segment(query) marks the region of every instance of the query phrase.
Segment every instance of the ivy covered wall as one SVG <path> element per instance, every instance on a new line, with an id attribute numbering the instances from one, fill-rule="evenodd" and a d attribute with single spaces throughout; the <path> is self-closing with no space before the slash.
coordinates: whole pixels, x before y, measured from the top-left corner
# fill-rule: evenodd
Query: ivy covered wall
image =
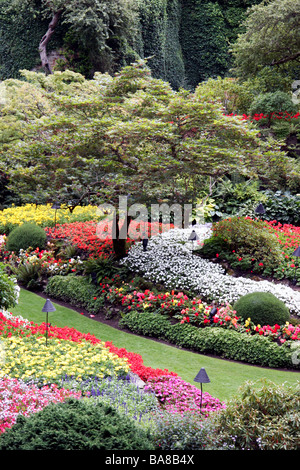
<path id="1" fill-rule="evenodd" d="M 136 0 L 139 8 L 139 18 L 138 33 L 136 38 L 135 51 L 141 58 L 149 58 L 148 62 L 154 77 L 168 81 L 176 89 L 182 86 L 188 88 L 194 88 L 199 82 L 211 77 L 227 75 L 230 66 L 229 43 L 235 40 L 240 29 L 240 24 L 244 17 L 246 9 L 261 0 Z M 40 12 L 40 0 L 24 0 L 24 6 L 20 12 L 12 8 L 13 0 L 0 0 L 0 80 L 12 77 L 18 77 L 19 69 L 31 69 L 39 65 L 38 45 L 47 28 L 49 21 L 42 19 Z M 53 39 L 49 45 L 49 51 L 64 45 L 64 40 L 68 35 L 67 27 L 61 25 L 55 32 Z M 123 66 L 126 59 L 125 52 L 118 66 Z M 78 71 L 82 71 L 81 63 L 77 63 Z M 99 64 L 93 64 L 95 68 L 99 68 Z M 129 54 L 129 58 L 134 56 Z"/>

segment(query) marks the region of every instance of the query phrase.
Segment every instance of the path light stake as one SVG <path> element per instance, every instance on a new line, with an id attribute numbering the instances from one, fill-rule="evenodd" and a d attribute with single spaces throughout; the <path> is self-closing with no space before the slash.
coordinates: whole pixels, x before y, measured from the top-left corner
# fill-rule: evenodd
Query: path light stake
<path id="1" fill-rule="evenodd" d="M 55 202 L 52 206 L 52 207 L 50 208 L 55 209 L 55 229 L 56 227 L 56 214 L 57 210 L 61 208 L 61 204 L 59 202 Z"/>
<path id="2" fill-rule="evenodd" d="M 196 230 L 192 230 L 192 232 L 189 237 L 188 240 L 191 241 L 192 241 L 192 252 L 193 254 L 194 246 L 194 241 L 198 240 L 199 238 L 196 232 L 194 231 Z"/>
<path id="3" fill-rule="evenodd" d="M 256 214 L 261 215 L 265 214 L 265 212 L 266 212 L 264 207 L 262 203 L 261 203 L 256 207 L 255 212 Z"/>
<path id="4" fill-rule="evenodd" d="M 300 257 L 300 246 L 298 246 L 298 248 L 293 252 L 292 256 L 299 257 Z M 297 268 L 295 263 L 295 273 L 293 283 L 295 286 L 297 283 L 296 274 L 296 270 Z"/>
<path id="5" fill-rule="evenodd" d="M 49 299 L 47 299 L 43 307 L 42 312 L 46 312 L 46 345 L 47 347 L 48 329 L 48 313 L 51 312 L 56 311 L 56 309 L 53 305 Z"/>
<path id="6" fill-rule="evenodd" d="M 146 237 L 142 239 L 143 249 L 143 251 L 146 251 L 148 242 L 148 237 L 147 239 Z"/>
<path id="7" fill-rule="evenodd" d="M 201 385 L 201 397 L 200 408 L 200 412 L 201 414 L 202 402 L 202 398 L 203 394 L 202 389 L 202 383 L 210 383 L 210 380 L 204 368 L 201 368 L 200 370 L 194 379 L 194 381 L 200 383 Z"/>

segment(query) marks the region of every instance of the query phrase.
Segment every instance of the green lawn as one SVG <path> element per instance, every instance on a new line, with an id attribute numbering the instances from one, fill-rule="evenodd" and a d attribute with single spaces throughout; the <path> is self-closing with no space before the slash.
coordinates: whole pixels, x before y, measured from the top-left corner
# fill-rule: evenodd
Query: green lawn
<path id="1" fill-rule="evenodd" d="M 91 333 L 103 341 L 111 341 L 115 346 L 124 348 L 128 351 L 138 353 L 142 356 L 145 365 L 155 368 L 167 369 L 175 372 L 186 381 L 197 386 L 193 380 L 200 368 L 204 367 L 209 377 L 211 382 L 203 385 L 203 390 L 222 400 L 227 400 L 237 393 L 239 386 L 246 381 L 250 380 L 267 379 L 279 384 L 285 383 L 294 385 L 300 378 L 299 372 L 278 371 L 274 369 L 267 369 L 224 360 L 186 351 L 145 338 L 123 332 L 83 316 L 71 309 L 60 306 L 53 301 L 57 311 L 49 314 L 48 322 L 61 328 L 65 326 L 73 327 L 83 333 Z M 46 314 L 42 312 L 45 299 L 28 291 L 21 289 L 19 303 L 12 311 L 15 315 L 20 315 L 24 318 L 39 324 L 46 321 Z"/>

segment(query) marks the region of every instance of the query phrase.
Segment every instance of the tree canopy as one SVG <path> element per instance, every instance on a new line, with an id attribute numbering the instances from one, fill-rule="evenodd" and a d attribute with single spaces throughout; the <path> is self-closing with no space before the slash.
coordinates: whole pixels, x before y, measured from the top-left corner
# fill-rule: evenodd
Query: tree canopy
<path id="1" fill-rule="evenodd" d="M 235 170 L 251 177 L 259 177 L 268 185 L 276 185 L 293 177 L 290 162 L 273 141 L 262 141 L 259 137 L 259 131 L 237 117 L 226 117 L 220 102 L 210 96 L 205 86 L 199 85 L 194 93 L 183 90 L 175 92 L 168 83 L 153 78 L 147 66 L 143 61 L 124 68 L 113 77 L 106 74 L 96 73 L 93 80 L 86 80 L 82 75 L 69 71 L 59 72 L 46 76 L 41 73 L 22 71 L 26 80 L 22 81 L 10 79 L 4 82 L 6 89 L 6 103 L 1 107 L 0 138 L 3 144 L 0 156 L 1 168 L 10 179 L 10 189 L 19 194 L 23 202 L 39 203 L 56 200 L 68 204 L 71 208 L 82 202 L 93 201 L 97 202 L 110 201 L 124 194 L 136 195 L 140 202 L 144 199 L 180 195 L 185 202 L 190 198 L 199 175 L 214 178 L 218 178 Z"/>
<path id="2" fill-rule="evenodd" d="M 295 72 L 300 69 L 300 0 L 267 0 L 251 7 L 248 11 L 247 17 L 243 25 L 245 32 L 240 34 L 236 42 L 232 45 L 232 49 L 235 60 L 235 71 L 237 76 L 246 77 L 253 77 L 264 69 L 270 73 L 270 69 L 281 74 L 295 77 Z"/>

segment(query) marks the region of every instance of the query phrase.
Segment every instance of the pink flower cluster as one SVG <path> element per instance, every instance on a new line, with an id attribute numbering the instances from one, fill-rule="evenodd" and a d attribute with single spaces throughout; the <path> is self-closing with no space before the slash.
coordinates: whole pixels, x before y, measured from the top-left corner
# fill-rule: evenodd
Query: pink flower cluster
<path id="1" fill-rule="evenodd" d="M 55 403 L 64 401 L 68 397 L 81 398 L 81 392 L 72 392 L 66 389 L 60 389 L 55 385 L 45 386 L 40 389 L 33 385 L 27 385 L 14 378 L 9 378 L 7 377 L 0 379 L 0 434 L 4 432 L 6 428 L 11 428 L 16 421 L 18 415 L 28 416 L 41 410 L 51 402 Z"/>
<path id="2" fill-rule="evenodd" d="M 200 414 L 201 394 L 201 390 L 180 378 L 181 377 L 176 377 L 166 376 L 166 377 L 149 378 L 145 388 L 146 391 L 154 392 L 161 405 L 164 410 L 170 413 L 178 413 L 182 414 L 187 413 L 196 414 Z M 208 392 L 203 392 L 201 412 L 204 413 L 205 417 L 208 417 L 210 413 L 225 408 L 225 404 L 218 399 L 213 397 Z"/>

